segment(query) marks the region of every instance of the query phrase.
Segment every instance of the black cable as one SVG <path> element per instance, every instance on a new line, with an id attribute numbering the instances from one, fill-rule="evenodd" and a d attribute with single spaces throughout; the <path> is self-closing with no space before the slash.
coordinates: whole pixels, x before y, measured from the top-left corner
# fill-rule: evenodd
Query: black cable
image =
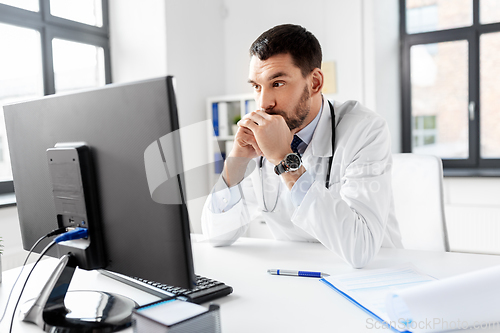
<path id="1" fill-rule="evenodd" d="M 67 230 L 64 228 L 60 228 L 52 231 L 38 239 L 35 243 L 31 248 L 22 266 L 21 270 L 16 279 L 12 287 L 6 302 L 5 305 L 4 311 L 0 319 L 0 323 L 2 322 L 5 316 L 12 293 L 24 269 L 25 265 L 26 265 L 31 254 L 34 250 L 39 244 L 41 242 L 46 238 L 61 234 L 65 232 Z"/>
<path id="2" fill-rule="evenodd" d="M 333 158 L 335 151 L 336 128 L 335 127 L 335 114 L 333 106 L 329 100 L 328 102 L 330 107 L 331 115 L 332 136 L 331 139 L 332 155 L 329 159 L 329 163 L 327 171 L 326 179 L 325 184 L 326 189 L 329 189 L 330 185 L 330 178 L 331 170 L 333 162 Z"/>
<path id="3" fill-rule="evenodd" d="M 29 273 L 25 281 L 21 290 L 17 301 L 13 310 L 13 312 L 10 325 L 9 333 L 12 333 L 12 329 L 14 318 L 15 318 L 16 310 L 22 296 L 22 294 L 28 281 L 30 276 L 39 262 L 52 246 L 56 244 L 55 241 L 51 241 L 44 249 L 40 254 L 40 256 L 34 264 Z"/>
<path id="4" fill-rule="evenodd" d="M 46 235 L 45 237 L 50 237 L 54 236 L 59 235 L 67 231 L 67 229 L 66 227 L 63 227 L 53 230 Z"/>

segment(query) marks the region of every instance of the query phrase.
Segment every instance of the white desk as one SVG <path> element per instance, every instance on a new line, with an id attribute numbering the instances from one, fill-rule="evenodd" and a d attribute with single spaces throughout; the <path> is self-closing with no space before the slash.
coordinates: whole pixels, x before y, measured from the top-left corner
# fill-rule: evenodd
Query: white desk
<path id="1" fill-rule="evenodd" d="M 230 295 L 216 301 L 221 307 L 222 332 L 226 333 L 233 332 L 349 332 L 376 331 L 367 327 L 367 321 L 370 316 L 316 279 L 269 275 L 266 269 L 273 268 L 310 270 L 321 271 L 331 274 L 345 273 L 355 271 L 338 257 L 318 243 L 281 242 L 272 240 L 242 238 L 231 246 L 223 248 L 214 248 L 205 242 L 193 242 L 193 250 L 196 273 L 222 281 L 232 286 L 235 291 Z M 409 262 L 414 264 L 422 271 L 438 278 L 443 278 L 495 265 L 500 265 L 500 256 L 481 255 L 386 249 L 382 249 L 366 269 L 389 267 Z M 69 289 L 98 289 L 124 294 L 142 305 L 156 300 L 157 298 L 103 276 L 97 272 L 77 271 Z M 42 262 L 32 275 L 21 302 L 35 296 L 56 264 L 56 260 L 50 259 Z M 19 269 L 4 272 L 3 281 L 0 285 L 0 310 L 4 308 L 7 296 Z M 42 332 L 36 325 L 23 323 L 16 318 L 13 332 Z M 8 332 L 9 316 L 0 326 L 0 332 Z M 10 316 L 16 299 L 15 295 L 9 309 Z M 380 329 L 381 332 L 391 332 L 386 329 Z M 481 332 L 494 332 L 491 330 L 481 330 Z M 122 332 L 133 332 L 131 328 Z"/>

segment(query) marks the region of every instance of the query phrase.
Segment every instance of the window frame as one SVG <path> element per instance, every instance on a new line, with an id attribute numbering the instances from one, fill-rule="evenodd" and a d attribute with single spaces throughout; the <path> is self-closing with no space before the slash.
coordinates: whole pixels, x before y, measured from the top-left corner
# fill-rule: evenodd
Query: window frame
<path id="1" fill-rule="evenodd" d="M 4 4 L 0 4 L 0 23 L 36 30 L 40 33 L 41 41 L 43 85 L 44 95 L 48 95 L 55 94 L 55 80 L 53 68 L 52 39 L 55 38 L 76 42 L 94 45 L 103 48 L 104 54 L 105 82 L 107 84 L 112 83 L 109 32 L 109 23 L 108 0 L 102 0 L 102 8 L 103 22 L 102 27 L 93 26 L 51 15 L 50 12 L 50 0 L 39 0 L 39 12 L 34 12 Z M 0 181 L 0 207 L 15 205 L 15 198 L 13 180 Z"/>
<path id="2" fill-rule="evenodd" d="M 482 159 L 480 155 L 480 118 L 481 114 L 480 95 L 480 38 L 482 34 L 496 32 L 500 32 L 500 23 L 480 24 L 479 10 L 480 0 L 472 0 L 473 22 L 472 26 L 410 34 L 406 33 L 406 0 L 400 0 L 400 46 L 401 87 L 402 123 L 402 149 L 404 153 L 412 153 L 412 128 L 411 99 L 410 48 L 415 45 L 464 40 L 468 42 L 469 51 L 468 56 L 469 104 L 475 102 L 474 118 L 469 117 L 469 157 L 465 159 L 443 159 L 444 176 L 500 176 L 500 159 Z"/>

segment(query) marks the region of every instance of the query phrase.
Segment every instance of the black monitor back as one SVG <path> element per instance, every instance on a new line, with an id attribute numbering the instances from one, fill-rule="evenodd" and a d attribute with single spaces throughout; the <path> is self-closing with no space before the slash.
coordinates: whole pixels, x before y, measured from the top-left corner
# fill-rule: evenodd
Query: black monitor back
<path id="1" fill-rule="evenodd" d="M 189 219 L 185 201 L 181 199 L 178 204 L 160 204 L 152 199 L 145 168 L 145 150 L 162 137 L 179 129 L 176 102 L 171 76 L 130 84 L 109 85 L 98 89 L 63 95 L 48 96 L 41 99 L 12 105 L 4 107 L 6 124 L 23 246 L 28 250 L 39 238 L 57 227 L 57 222 L 46 150 L 53 147 L 58 143 L 85 142 L 91 149 L 95 168 L 101 216 L 104 245 L 107 259 L 106 269 L 127 275 L 140 277 L 186 288 L 192 287 L 195 279 L 192 258 L 189 229 Z M 179 140 L 166 158 L 175 159 L 182 170 L 182 159 Z M 182 172 L 174 176 L 179 185 L 184 184 Z M 63 255 L 52 251 L 51 256 Z"/>

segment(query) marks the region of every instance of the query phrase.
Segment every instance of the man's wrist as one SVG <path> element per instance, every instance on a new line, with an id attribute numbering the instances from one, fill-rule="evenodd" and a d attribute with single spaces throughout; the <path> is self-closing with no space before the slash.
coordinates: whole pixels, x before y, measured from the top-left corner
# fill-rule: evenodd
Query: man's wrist
<path id="1" fill-rule="evenodd" d="M 222 175 L 223 179 L 228 187 L 231 187 L 236 185 L 242 181 L 244 177 L 246 169 L 248 164 L 251 159 L 250 158 L 242 157 L 229 156 L 224 163 L 224 169 Z"/>
<path id="2" fill-rule="evenodd" d="M 287 155 L 294 152 L 290 149 L 288 150 L 276 155 L 278 157 L 265 156 L 267 160 L 275 166 L 282 162 Z"/>
<path id="3" fill-rule="evenodd" d="M 290 153 L 285 156 L 285 158 L 275 165 L 274 172 L 278 175 L 285 173 L 296 171 L 301 167 L 302 163 L 300 155 L 296 153 Z"/>
<path id="4" fill-rule="evenodd" d="M 305 167 L 302 164 L 301 166 L 298 170 L 285 173 L 284 172 L 281 176 L 283 177 L 284 182 L 289 190 L 291 190 L 295 184 L 296 182 L 306 171 Z"/>

